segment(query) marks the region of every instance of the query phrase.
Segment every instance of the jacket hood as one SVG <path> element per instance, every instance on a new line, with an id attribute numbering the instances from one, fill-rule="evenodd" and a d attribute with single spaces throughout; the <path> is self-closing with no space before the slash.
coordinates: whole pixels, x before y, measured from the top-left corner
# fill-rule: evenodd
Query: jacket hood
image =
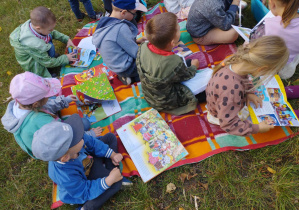
<path id="1" fill-rule="evenodd" d="M 92 41 L 95 46 L 100 46 L 102 41 L 104 40 L 104 38 L 109 31 L 114 27 L 119 25 L 119 27 L 122 26 L 118 24 L 120 24 L 124 23 L 128 25 L 132 31 L 135 31 L 132 33 L 138 33 L 138 30 L 134 24 L 127 20 L 123 19 L 121 20 L 116 18 L 110 17 L 105 17 L 101 18 L 94 33 Z M 109 35 L 111 35 L 110 33 Z"/>
<path id="2" fill-rule="evenodd" d="M 14 116 L 13 111 L 13 106 L 15 102 L 15 100 L 14 100 L 10 102 L 9 103 L 7 107 L 6 111 L 4 115 L 1 119 L 1 121 L 4 127 L 7 131 L 11 133 L 15 133 L 20 127 L 22 124 L 24 120 L 30 112 L 22 116 L 23 117 L 19 119 Z"/>

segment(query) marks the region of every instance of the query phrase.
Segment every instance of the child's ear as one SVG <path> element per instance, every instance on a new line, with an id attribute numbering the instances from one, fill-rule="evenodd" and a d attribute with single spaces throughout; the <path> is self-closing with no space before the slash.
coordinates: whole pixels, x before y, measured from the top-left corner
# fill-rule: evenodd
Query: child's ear
<path id="1" fill-rule="evenodd" d="M 120 12 L 122 16 L 126 16 L 125 15 L 127 11 L 128 10 L 123 10 Z"/>
<path id="2" fill-rule="evenodd" d="M 66 154 L 60 158 L 60 161 L 63 162 L 68 162 L 70 159 L 70 155 L 68 153 Z"/>

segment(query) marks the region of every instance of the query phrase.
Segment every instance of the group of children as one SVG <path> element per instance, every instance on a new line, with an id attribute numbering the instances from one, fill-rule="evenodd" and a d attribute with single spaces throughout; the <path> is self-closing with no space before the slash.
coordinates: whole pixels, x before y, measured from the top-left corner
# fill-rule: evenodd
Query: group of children
<path id="1" fill-rule="evenodd" d="M 299 61 L 299 45 L 295 40 L 299 32 L 299 17 L 298 12 L 299 0 L 269 0 L 270 9 L 276 17 L 265 21 L 265 36 L 239 47 L 236 53 L 214 68 L 214 73 L 204 92 L 194 95 L 189 88 L 181 83 L 194 77 L 200 62 L 196 59 L 186 61 L 171 51 L 180 40 L 180 29 L 176 14 L 168 12 L 154 16 L 146 25 L 146 39 L 136 40 L 138 31 L 133 21 L 137 11 L 147 12 L 146 7 L 138 0 L 113 0 L 111 16 L 101 18 L 93 36 L 93 43 L 98 49 L 108 67 L 117 74 L 119 79 L 127 85 L 133 82 L 141 81 L 142 89 L 145 99 L 150 106 L 158 110 L 176 115 L 180 115 L 194 110 L 199 102 L 207 101 L 208 112 L 207 117 L 209 122 L 220 125 L 223 130 L 231 134 L 243 136 L 268 131 L 274 127 L 263 122 L 256 126 L 247 120 L 246 105 L 251 101 L 257 106 L 262 106 L 262 100 L 254 94 L 254 90 L 268 78 L 278 73 L 283 77 L 290 78 L 295 70 L 287 65 L 296 66 Z M 32 157 L 49 162 L 49 176 L 57 184 L 61 201 L 65 203 L 82 204 L 84 209 L 98 209 L 108 199 L 119 190 L 124 181 L 119 166 L 123 157 L 117 150 L 116 137 L 110 133 L 100 137 L 102 131 L 100 127 L 91 129 L 88 121 L 75 114 L 63 122 L 57 115 L 57 111 L 68 107 L 69 103 L 77 100 L 74 95 L 53 97 L 60 94 L 61 88 L 59 80 L 51 77 L 51 68 L 67 64 L 75 59 L 75 53 L 57 56 L 52 40 L 56 39 L 65 43 L 69 46 L 74 46 L 69 37 L 54 30 L 56 19 L 53 13 L 45 7 L 36 7 L 30 14 L 30 19 L 14 30 L 10 36 L 10 43 L 14 47 L 17 61 L 26 72 L 15 76 L 10 83 L 10 93 L 13 99 L 8 105 L 6 112 L 1 120 L 6 130 L 12 133 L 20 147 Z M 234 23 L 240 0 L 196 0 L 191 5 L 186 28 L 196 43 L 202 44 L 231 43 L 238 37 L 230 25 Z M 291 98 L 299 97 L 298 87 L 286 87 L 287 96 Z M 253 77 L 253 81 L 262 76 L 258 83 L 254 85 L 248 78 L 249 74 Z"/>

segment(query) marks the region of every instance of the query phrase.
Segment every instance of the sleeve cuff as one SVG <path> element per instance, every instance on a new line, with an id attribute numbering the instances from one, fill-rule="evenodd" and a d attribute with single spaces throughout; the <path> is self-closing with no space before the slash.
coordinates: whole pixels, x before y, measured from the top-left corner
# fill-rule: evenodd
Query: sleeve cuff
<path id="1" fill-rule="evenodd" d="M 85 134 L 92 136 L 96 138 L 97 137 L 94 131 L 92 130 L 88 130 L 90 131 L 85 131 Z"/>
<path id="2" fill-rule="evenodd" d="M 238 6 L 236 5 L 230 5 L 229 9 L 228 10 L 236 13 L 238 10 Z"/>
<path id="3" fill-rule="evenodd" d="M 105 177 L 101 179 L 101 185 L 104 190 L 106 190 L 110 188 L 111 187 L 107 185 L 106 180 L 105 182 L 106 177 Z"/>
<path id="4" fill-rule="evenodd" d="M 110 158 L 111 155 L 113 151 L 112 149 L 108 148 L 108 150 L 105 156 L 106 158 Z"/>
<path id="5" fill-rule="evenodd" d="M 259 132 L 259 125 L 257 124 L 252 124 L 252 129 L 253 129 L 252 133 L 254 134 Z"/>

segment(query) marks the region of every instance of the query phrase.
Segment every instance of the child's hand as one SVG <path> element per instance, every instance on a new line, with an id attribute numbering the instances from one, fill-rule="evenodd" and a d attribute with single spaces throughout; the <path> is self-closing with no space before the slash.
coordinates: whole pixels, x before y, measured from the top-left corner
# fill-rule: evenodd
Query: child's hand
<path id="1" fill-rule="evenodd" d="M 66 55 L 68 58 L 68 60 L 72 62 L 72 61 L 76 61 L 78 59 L 74 56 L 77 54 L 73 52 L 71 53 L 70 53 Z"/>
<path id="2" fill-rule="evenodd" d="M 137 44 L 140 44 L 148 40 L 147 39 L 146 37 L 143 37 L 137 40 L 136 41 Z"/>
<path id="3" fill-rule="evenodd" d="M 269 130 L 274 128 L 274 125 L 268 125 L 265 121 L 261 121 L 263 122 L 259 123 L 259 132 L 262 133 L 270 131 Z"/>
<path id="4" fill-rule="evenodd" d="M 105 178 L 106 184 L 109 186 L 113 185 L 116 182 L 120 181 L 123 177 L 121 174 L 119 169 L 117 168 L 113 168 L 115 169 L 112 169 L 108 177 Z"/>
<path id="5" fill-rule="evenodd" d="M 96 136 L 100 136 L 102 134 L 103 130 L 101 127 L 98 127 L 90 129 L 93 130 Z"/>
<path id="6" fill-rule="evenodd" d="M 232 3 L 232 5 L 236 5 L 239 6 L 240 4 L 240 0 L 233 0 Z"/>
<path id="7" fill-rule="evenodd" d="M 197 70 L 199 67 L 199 60 L 197 59 L 192 59 L 191 61 L 191 65 L 194 65 L 196 68 Z"/>
<path id="8" fill-rule="evenodd" d="M 123 156 L 119 153 L 112 152 L 111 156 L 110 157 L 114 165 L 119 165 L 119 163 L 123 158 Z"/>
<path id="9" fill-rule="evenodd" d="M 77 97 L 74 95 L 68 95 L 70 96 L 66 96 L 68 97 L 72 100 L 71 101 L 75 102 L 78 101 Z"/>
<path id="10" fill-rule="evenodd" d="M 76 47 L 75 46 L 70 38 L 67 43 L 67 47 L 66 45 L 67 48 L 70 46 Z"/>
<path id="11" fill-rule="evenodd" d="M 255 104 L 255 108 L 258 108 L 260 106 L 262 109 L 262 99 L 257 96 L 256 95 L 251 93 L 252 94 L 247 94 L 246 96 L 247 104 L 248 106 L 250 102 L 253 102 Z"/>

